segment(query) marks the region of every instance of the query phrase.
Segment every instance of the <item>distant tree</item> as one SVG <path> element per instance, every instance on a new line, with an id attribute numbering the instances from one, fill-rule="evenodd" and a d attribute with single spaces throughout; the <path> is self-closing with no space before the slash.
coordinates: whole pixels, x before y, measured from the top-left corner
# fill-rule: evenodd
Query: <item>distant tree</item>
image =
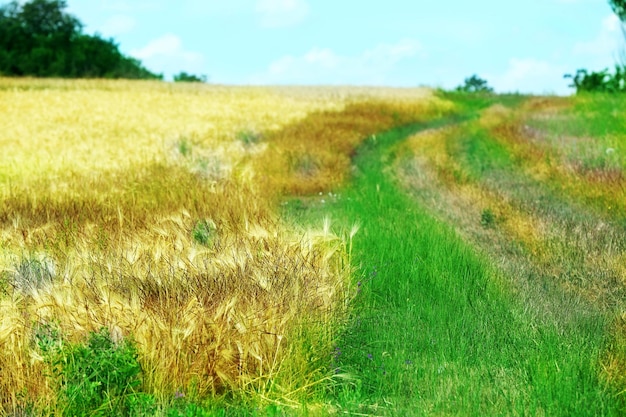
<path id="1" fill-rule="evenodd" d="M 489 93 L 493 92 L 493 88 L 489 87 L 487 81 L 478 77 L 477 75 L 473 75 L 464 80 L 464 85 L 456 87 L 456 91 L 461 92 L 476 93 L 481 92 L 485 93 Z"/>
<path id="2" fill-rule="evenodd" d="M 179 74 L 175 75 L 174 74 L 173 80 L 174 78 L 174 82 L 196 82 L 203 83 L 207 82 L 207 77 L 206 75 L 202 75 L 198 76 L 184 72 L 180 72 Z"/>
<path id="3" fill-rule="evenodd" d="M 13 76 L 64 77 L 150 78 L 163 78 L 144 68 L 138 60 L 124 56 L 112 40 L 105 40 L 98 36 L 85 35 L 82 31 L 83 25 L 77 18 L 65 12 L 67 5 L 66 0 L 32 0 L 22 4 L 14 1 L 0 7 L 0 74 Z"/>

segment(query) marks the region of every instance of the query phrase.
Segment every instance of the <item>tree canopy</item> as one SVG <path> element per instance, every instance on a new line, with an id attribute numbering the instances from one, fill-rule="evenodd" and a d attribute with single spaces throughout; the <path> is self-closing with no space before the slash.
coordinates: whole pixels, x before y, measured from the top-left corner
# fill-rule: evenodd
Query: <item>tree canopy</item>
<path id="1" fill-rule="evenodd" d="M 116 78 L 152 78 L 161 79 L 163 75 L 157 75 L 144 68 L 138 60 L 124 55 L 120 52 L 117 44 L 111 39 L 104 39 L 98 35 L 88 35 L 83 33 L 83 25 L 78 19 L 66 12 L 67 4 L 66 0 L 31 0 L 23 4 L 13 1 L 0 7 L 0 75 L 10 76 Z"/>
<path id="2" fill-rule="evenodd" d="M 456 91 L 460 92 L 473 93 L 492 93 L 493 89 L 489 86 L 486 80 L 482 79 L 475 74 L 464 80 L 464 85 L 456 87 Z"/>

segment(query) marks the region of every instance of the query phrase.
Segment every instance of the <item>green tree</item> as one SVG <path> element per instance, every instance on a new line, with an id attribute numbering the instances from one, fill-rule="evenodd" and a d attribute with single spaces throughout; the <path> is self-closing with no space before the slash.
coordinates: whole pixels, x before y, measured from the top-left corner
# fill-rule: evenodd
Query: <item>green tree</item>
<path id="1" fill-rule="evenodd" d="M 82 32 L 83 26 L 79 20 L 65 11 L 68 3 L 64 0 L 32 0 L 23 4 L 13 1 L 0 7 L 0 74 L 12 76 L 63 77 L 149 78 L 163 78 L 144 68 L 138 60 L 124 56 L 113 41 L 104 39 L 98 36 L 87 35 Z"/>
<path id="2" fill-rule="evenodd" d="M 489 93 L 494 92 L 492 88 L 488 86 L 487 80 L 482 79 L 476 75 L 472 75 L 464 80 L 464 85 L 456 87 L 456 91 L 463 92 L 474 93 L 478 93 L 482 92 L 485 93 Z"/>

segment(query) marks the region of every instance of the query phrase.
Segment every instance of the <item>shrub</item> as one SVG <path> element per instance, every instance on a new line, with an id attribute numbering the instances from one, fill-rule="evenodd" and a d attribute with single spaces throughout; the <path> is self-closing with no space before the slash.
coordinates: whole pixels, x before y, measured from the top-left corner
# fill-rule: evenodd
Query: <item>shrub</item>
<path id="1" fill-rule="evenodd" d="M 206 83 L 207 81 L 207 77 L 206 75 L 202 75 L 198 76 L 193 74 L 189 74 L 185 72 L 180 72 L 179 74 L 175 75 L 174 74 L 173 80 L 174 78 L 174 82 L 189 82 Z"/>
<path id="2" fill-rule="evenodd" d="M 585 69 L 578 69 L 574 75 L 565 73 L 564 78 L 569 78 L 573 80 L 569 87 L 575 88 L 577 93 L 586 92 L 603 92 L 614 93 L 626 91 L 626 68 L 622 66 L 616 65 L 615 69 L 615 73 L 611 73 L 608 68 L 598 72 L 590 72 Z"/>

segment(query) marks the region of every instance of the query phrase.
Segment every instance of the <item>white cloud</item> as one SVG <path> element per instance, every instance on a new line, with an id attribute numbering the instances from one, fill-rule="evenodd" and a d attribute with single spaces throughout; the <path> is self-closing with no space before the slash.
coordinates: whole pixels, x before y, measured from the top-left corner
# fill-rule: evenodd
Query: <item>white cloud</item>
<path id="1" fill-rule="evenodd" d="M 309 13 L 310 9 L 309 4 L 304 0 L 258 0 L 256 7 L 256 11 L 259 17 L 261 26 L 267 28 L 274 28 L 294 26 L 303 21 Z"/>
<path id="2" fill-rule="evenodd" d="M 598 67 L 605 67 L 611 65 L 619 57 L 620 49 L 624 40 L 622 29 L 622 24 L 616 15 L 612 14 L 603 19 L 600 26 L 598 34 L 594 40 L 576 43 L 573 49 L 573 54 L 583 59 L 580 61 L 586 61 L 590 69 L 602 69 Z"/>
<path id="3" fill-rule="evenodd" d="M 571 93 L 571 90 L 567 86 L 569 82 L 562 77 L 569 70 L 563 65 L 553 63 L 532 58 L 518 59 L 520 58 L 511 58 L 507 69 L 503 74 L 494 76 L 487 77 L 489 84 L 494 87 L 497 92 L 515 92 L 541 94 L 549 94 L 553 93 L 562 95 Z"/>
<path id="4" fill-rule="evenodd" d="M 273 62 L 265 73 L 252 77 L 251 82 L 262 84 L 324 84 L 373 85 L 401 85 L 401 80 L 393 79 L 392 74 L 400 62 L 417 57 L 424 50 L 418 40 L 406 39 L 394 44 L 380 44 L 355 56 L 348 56 L 340 55 L 328 48 L 314 48 L 300 56 L 285 56 Z"/>
<path id="5" fill-rule="evenodd" d="M 203 74 L 205 61 L 204 57 L 201 53 L 185 50 L 181 39 L 176 35 L 170 33 L 153 40 L 143 47 L 139 49 L 131 50 L 130 55 L 140 59 L 145 66 L 149 68 L 154 68 L 164 72 L 167 77 L 182 71 L 190 72 L 196 74 Z"/>
<path id="6" fill-rule="evenodd" d="M 106 22 L 102 25 L 100 29 L 102 33 L 106 36 L 114 37 L 123 34 L 131 32 L 136 26 L 137 22 L 133 17 L 127 15 L 119 14 L 120 15 L 115 15 L 106 20 Z"/>
<path id="7" fill-rule="evenodd" d="M 575 72 L 576 68 L 586 68 L 590 70 L 601 70 L 606 67 L 610 67 L 620 58 L 619 54 L 624 40 L 621 21 L 613 14 L 605 17 L 598 26 L 598 32 L 593 40 L 576 43 L 569 51 L 568 58 L 565 63 L 563 54 L 556 54 L 552 60 L 542 60 L 534 58 L 511 58 L 508 67 L 504 73 L 487 77 L 489 83 L 499 92 L 521 91 L 519 92 L 541 94 L 545 93 L 570 94 L 575 90 L 567 86 L 572 82 L 563 78 L 563 74 Z M 567 0 L 558 0 L 564 2 Z"/>

